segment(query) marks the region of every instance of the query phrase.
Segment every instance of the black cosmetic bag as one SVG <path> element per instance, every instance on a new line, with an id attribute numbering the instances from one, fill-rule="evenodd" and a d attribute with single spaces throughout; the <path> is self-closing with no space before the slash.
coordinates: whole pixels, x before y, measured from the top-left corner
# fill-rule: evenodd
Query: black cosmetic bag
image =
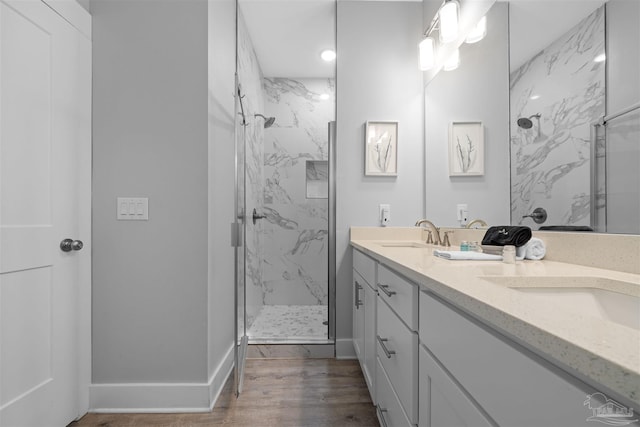
<path id="1" fill-rule="evenodd" d="M 525 226 L 493 226 L 488 229 L 483 238 L 482 245 L 500 246 L 511 245 L 518 247 L 525 245 L 532 237 L 532 232 L 530 228 Z"/>

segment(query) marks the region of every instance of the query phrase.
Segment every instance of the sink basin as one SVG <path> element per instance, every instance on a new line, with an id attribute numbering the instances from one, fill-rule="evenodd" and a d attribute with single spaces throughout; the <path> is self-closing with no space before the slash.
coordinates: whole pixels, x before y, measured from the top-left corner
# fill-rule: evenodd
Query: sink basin
<path id="1" fill-rule="evenodd" d="M 427 245 L 422 243 L 412 242 L 390 242 L 386 243 L 381 243 L 380 246 L 385 247 L 407 248 L 426 248 L 429 246 Z"/>
<path id="2" fill-rule="evenodd" d="M 567 310 L 583 315 L 596 317 L 626 326 L 640 331 L 640 284 L 596 277 L 522 277 L 484 276 L 482 279 L 511 288 L 520 293 L 525 294 L 532 300 L 543 302 L 553 301 L 567 305 Z"/>

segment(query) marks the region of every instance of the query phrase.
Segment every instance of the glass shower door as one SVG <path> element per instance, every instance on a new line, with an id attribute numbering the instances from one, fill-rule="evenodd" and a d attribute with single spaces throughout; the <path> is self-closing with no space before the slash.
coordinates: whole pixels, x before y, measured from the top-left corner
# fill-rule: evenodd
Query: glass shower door
<path id="1" fill-rule="evenodd" d="M 234 363 L 234 381 L 236 397 L 242 391 L 244 367 L 248 342 L 246 320 L 246 285 L 245 274 L 246 256 L 245 227 L 246 223 L 245 176 L 245 143 L 246 119 L 242 99 L 241 87 L 236 76 L 235 131 L 235 221 L 232 225 L 233 229 L 232 233 L 234 237 L 235 255 L 234 275 L 235 279 L 235 313 L 234 332 L 235 336 Z"/>

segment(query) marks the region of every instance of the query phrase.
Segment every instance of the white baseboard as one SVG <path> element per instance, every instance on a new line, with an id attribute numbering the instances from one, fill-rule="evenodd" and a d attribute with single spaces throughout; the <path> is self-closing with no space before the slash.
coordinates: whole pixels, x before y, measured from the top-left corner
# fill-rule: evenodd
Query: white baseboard
<path id="1" fill-rule="evenodd" d="M 336 339 L 336 359 L 358 359 L 354 348 L 352 339 Z"/>
<path id="2" fill-rule="evenodd" d="M 214 405 L 222 390 L 226 381 L 233 369 L 233 346 L 231 346 L 223 359 L 217 367 L 207 383 L 126 383 L 92 384 L 89 391 L 90 412 L 99 413 L 163 413 L 186 412 L 209 412 Z"/>

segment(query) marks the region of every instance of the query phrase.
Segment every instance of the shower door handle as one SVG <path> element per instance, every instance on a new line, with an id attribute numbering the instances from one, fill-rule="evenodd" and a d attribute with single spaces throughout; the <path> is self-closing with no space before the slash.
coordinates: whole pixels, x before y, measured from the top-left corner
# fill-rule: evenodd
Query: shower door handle
<path id="1" fill-rule="evenodd" d="M 258 214 L 256 209 L 254 207 L 252 215 L 252 221 L 255 226 L 257 220 L 260 219 L 266 218 L 266 215 L 262 214 L 263 215 Z"/>

